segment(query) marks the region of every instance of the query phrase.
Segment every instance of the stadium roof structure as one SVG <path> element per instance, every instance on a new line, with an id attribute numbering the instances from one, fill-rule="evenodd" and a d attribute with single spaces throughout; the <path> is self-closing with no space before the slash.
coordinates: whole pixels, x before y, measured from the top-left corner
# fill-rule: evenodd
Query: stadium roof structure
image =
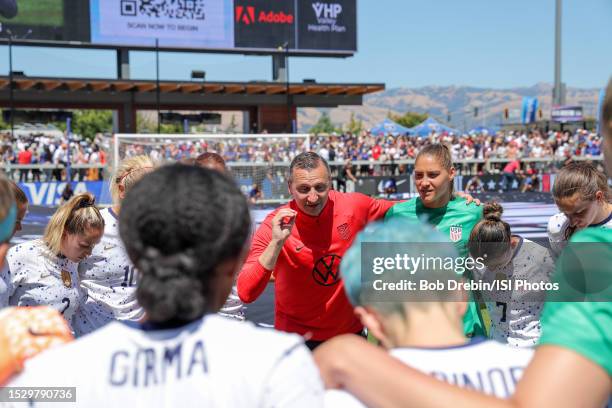
<path id="1" fill-rule="evenodd" d="M 362 105 L 364 95 L 384 90 L 386 85 L 380 83 L 342 84 L 308 82 L 300 83 L 268 82 L 261 81 L 241 82 L 153 81 L 142 80 L 63 78 L 13 76 L 13 90 L 12 103 L 14 108 L 109 109 L 118 110 L 119 132 L 136 133 L 136 110 L 191 110 L 195 111 L 218 110 L 241 110 L 249 112 L 250 129 L 257 131 L 284 132 L 289 130 L 288 117 L 295 121 L 297 107 L 335 107 L 341 105 Z M 0 106 L 6 108 L 11 106 L 10 77 L 0 75 Z"/>

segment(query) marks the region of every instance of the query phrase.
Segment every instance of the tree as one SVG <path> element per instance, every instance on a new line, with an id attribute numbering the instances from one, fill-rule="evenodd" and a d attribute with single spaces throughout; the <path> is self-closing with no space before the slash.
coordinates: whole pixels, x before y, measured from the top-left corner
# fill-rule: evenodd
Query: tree
<path id="1" fill-rule="evenodd" d="M 328 133 L 339 132 L 339 129 L 335 128 L 328 114 L 324 112 L 315 125 L 310 128 L 309 132 L 313 134 Z"/>
<path id="2" fill-rule="evenodd" d="M 350 120 L 347 126 L 347 131 L 355 135 L 355 134 L 359 134 L 363 129 L 363 122 L 364 121 L 360 120 L 359 121 L 355 120 L 355 115 L 353 111 L 351 114 Z"/>
<path id="3" fill-rule="evenodd" d="M 72 127 L 72 132 L 88 139 L 93 140 L 97 132 L 98 133 L 112 132 L 112 111 L 106 110 L 77 110 L 73 112 Z"/>
<path id="4" fill-rule="evenodd" d="M 162 123 L 160 127 L 160 133 L 165 134 L 180 134 L 184 133 L 184 130 L 182 124 L 174 122 L 170 123 Z M 157 132 L 157 128 L 156 127 L 155 132 L 156 133 Z"/>
<path id="5" fill-rule="evenodd" d="M 145 133 L 154 134 L 158 133 L 158 123 L 156 119 L 157 113 L 149 111 L 150 112 L 137 112 L 137 131 L 140 133 Z M 184 130 L 183 123 L 177 122 L 170 122 L 168 123 L 161 123 L 159 127 L 159 134 L 183 134 Z"/>
<path id="6" fill-rule="evenodd" d="M 395 122 L 405 127 L 411 128 L 415 126 L 427 119 L 428 115 L 426 114 L 421 114 L 414 112 L 407 112 L 403 115 L 396 115 L 390 112 L 389 111 L 388 117 Z"/>
<path id="7" fill-rule="evenodd" d="M 157 133 L 157 123 L 152 115 L 141 112 L 137 112 L 137 133 Z"/>

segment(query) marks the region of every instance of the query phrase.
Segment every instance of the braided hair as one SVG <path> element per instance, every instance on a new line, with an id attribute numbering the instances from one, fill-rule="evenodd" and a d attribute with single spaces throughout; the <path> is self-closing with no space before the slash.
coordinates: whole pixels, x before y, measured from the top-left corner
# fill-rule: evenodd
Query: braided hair
<path id="1" fill-rule="evenodd" d="M 140 277 L 137 293 L 137 299 L 146 312 L 148 321 L 160 324 L 186 324 L 199 318 L 208 312 L 217 312 L 211 303 L 218 266 L 226 261 L 239 259 L 249 236 L 251 223 L 246 199 L 232 180 L 220 172 L 182 164 L 176 164 L 163 167 L 146 175 L 130 190 L 122 204 L 119 226 L 120 234 L 130 258 L 139 271 Z"/>

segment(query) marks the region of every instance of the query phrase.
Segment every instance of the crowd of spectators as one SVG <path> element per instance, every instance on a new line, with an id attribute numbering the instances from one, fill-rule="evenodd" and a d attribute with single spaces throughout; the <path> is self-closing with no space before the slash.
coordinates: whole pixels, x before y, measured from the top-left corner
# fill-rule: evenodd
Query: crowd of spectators
<path id="1" fill-rule="evenodd" d="M 446 134 L 433 134 L 423 138 L 408 136 L 380 136 L 364 132 L 358 135 L 348 133 L 340 135 L 316 136 L 310 141 L 313 149 L 330 161 L 360 160 L 388 161 L 393 160 L 414 159 L 422 147 L 431 143 L 443 143 L 451 147 L 451 152 L 454 161 L 472 159 L 486 160 L 496 158 L 501 159 L 553 157 L 559 159 L 569 158 L 573 155 L 582 156 L 599 156 L 601 152 L 601 137 L 595 133 L 580 129 L 575 132 L 543 131 L 536 129 L 527 131 L 501 131 L 495 134 L 480 133 L 460 135 Z"/>
<path id="2" fill-rule="evenodd" d="M 486 162 L 496 159 L 507 162 L 517 159 L 534 158 L 553 158 L 555 162 L 563 162 L 572 156 L 595 157 L 601 155 L 601 137 L 594 132 L 580 129 L 573 132 L 547 131 L 533 129 L 521 131 L 501 131 L 491 135 L 486 132 L 458 135 L 443 133 L 421 137 L 386 135 L 376 135 L 366 132 L 310 136 L 309 146 L 306 138 L 277 138 L 272 135 L 248 138 L 219 138 L 184 140 L 169 139 L 163 140 L 124 140 L 120 145 L 120 157 L 148 154 L 156 161 L 166 160 L 177 161 L 195 157 L 207 151 L 218 152 L 229 163 L 289 163 L 296 155 L 309 149 L 315 151 L 330 162 L 335 162 L 334 173 L 342 171 L 348 161 L 360 161 L 353 171 L 355 176 L 400 174 L 411 173 L 412 165 L 400 161 L 414 159 L 422 147 L 431 143 L 443 143 L 449 146 L 454 162 L 473 159 Z M 70 162 L 72 166 L 79 164 L 106 164 L 111 147 L 109 139 L 99 134 L 92 140 L 73 138 L 69 144 L 65 135 L 50 135 L 35 132 L 12 138 L 9 132 L 0 133 L 0 157 L 3 164 L 59 164 L 65 166 L 68 162 L 68 146 L 70 146 Z M 11 175 L 16 181 L 27 181 L 65 180 L 65 171 L 59 168 L 13 170 Z M 482 172 L 501 172 L 505 163 L 486 163 L 477 165 L 459 165 L 459 169 L 468 174 Z M 72 180 L 100 180 L 103 172 L 96 168 L 71 169 Z M 538 164 L 539 172 L 551 164 Z"/>
<path id="3" fill-rule="evenodd" d="M 330 161 L 343 162 L 347 160 L 374 162 L 397 162 L 413 159 L 425 145 L 432 143 L 442 143 L 448 145 L 454 162 L 465 160 L 478 160 L 486 163 L 478 165 L 458 165 L 459 169 L 469 172 L 497 172 L 505 166 L 504 162 L 528 158 L 536 159 L 540 158 L 552 159 L 556 162 L 564 162 L 573 156 L 590 157 L 597 157 L 601 155 L 601 138 L 597 133 L 579 129 L 574 132 L 566 131 L 552 131 L 546 132 L 536 129 L 521 131 L 501 131 L 491 135 L 486 132 L 460 135 L 431 133 L 428 137 L 395 136 L 391 135 L 381 136 L 363 132 L 358 135 L 348 134 L 325 136 L 314 136 L 311 141 L 311 148 Z M 410 173 L 412 165 L 399 165 L 377 167 L 370 165 L 362 165 L 355 168 L 358 175 L 377 173 L 384 175 L 391 173 Z M 541 170 L 551 165 L 549 161 L 536 166 Z"/>
<path id="4" fill-rule="evenodd" d="M 216 152 L 223 156 L 226 162 L 232 163 L 237 162 L 253 162 L 258 163 L 281 162 L 289 162 L 298 154 L 307 151 L 306 138 L 276 138 L 270 135 L 261 135 L 264 137 L 210 139 L 181 141 L 165 140 L 146 141 L 126 141 L 120 145 L 120 157 L 127 157 L 148 153 L 154 161 L 163 160 L 179 161 L 190 158 L 194 158 L 205 152 Z"/>
<path id="5" fill-rule="evenodd" d="M 18 182 L 61 181 L 66 181 L 66 172 L 65 168 L 69 161 L 72 166 L 79 165 L 105 165 L 107 161 L 108 142 L 104 141 L 103 135 L 99 134 L 92 140 L 72 137 L 69 143 L 67 138 L 62 132 L 35 132 L 27 133 L 21 132 L 12 137 L 9 131 L 0 132 L 0 162 L 10 178 Z M 71 179 L 77 181 L 93 181 L 102 179 L 103 173 L 97 166 L 87 168 L 71 168 Z M 32 166 L 29 168 L 22 167 L 16 169 L 7 165 L 21 165 Z M 37 169 L 36 165 L 47 165 Z"/>

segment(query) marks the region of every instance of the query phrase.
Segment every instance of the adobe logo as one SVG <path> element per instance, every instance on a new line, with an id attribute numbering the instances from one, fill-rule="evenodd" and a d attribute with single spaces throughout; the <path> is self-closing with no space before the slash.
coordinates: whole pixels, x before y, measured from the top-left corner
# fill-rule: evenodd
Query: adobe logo
<path id="1" fill-rule="evenodd" d="M 245 6 L 236 6 L 235 11 L 235 21 L 238 22 L 242 21 L 244 24 L 249 25 L 255 23 L 255 7 L 251 6 L 243 7 Z"/>
<path id="2" fill-rule="evenodd" d="M 270 11 L 267 12 L 263 11 L 259 11 L 256 19 L 256 11 L 254 6 L 236 6 L 235 11 L 235 22 L 241 22 L 246 25 L 254 24 L 257 22 L 267 24 L 292 24 L 294 21 L 294 16 L 291 14 L 286 14 L 282 11 L 278 12 Z"/>

